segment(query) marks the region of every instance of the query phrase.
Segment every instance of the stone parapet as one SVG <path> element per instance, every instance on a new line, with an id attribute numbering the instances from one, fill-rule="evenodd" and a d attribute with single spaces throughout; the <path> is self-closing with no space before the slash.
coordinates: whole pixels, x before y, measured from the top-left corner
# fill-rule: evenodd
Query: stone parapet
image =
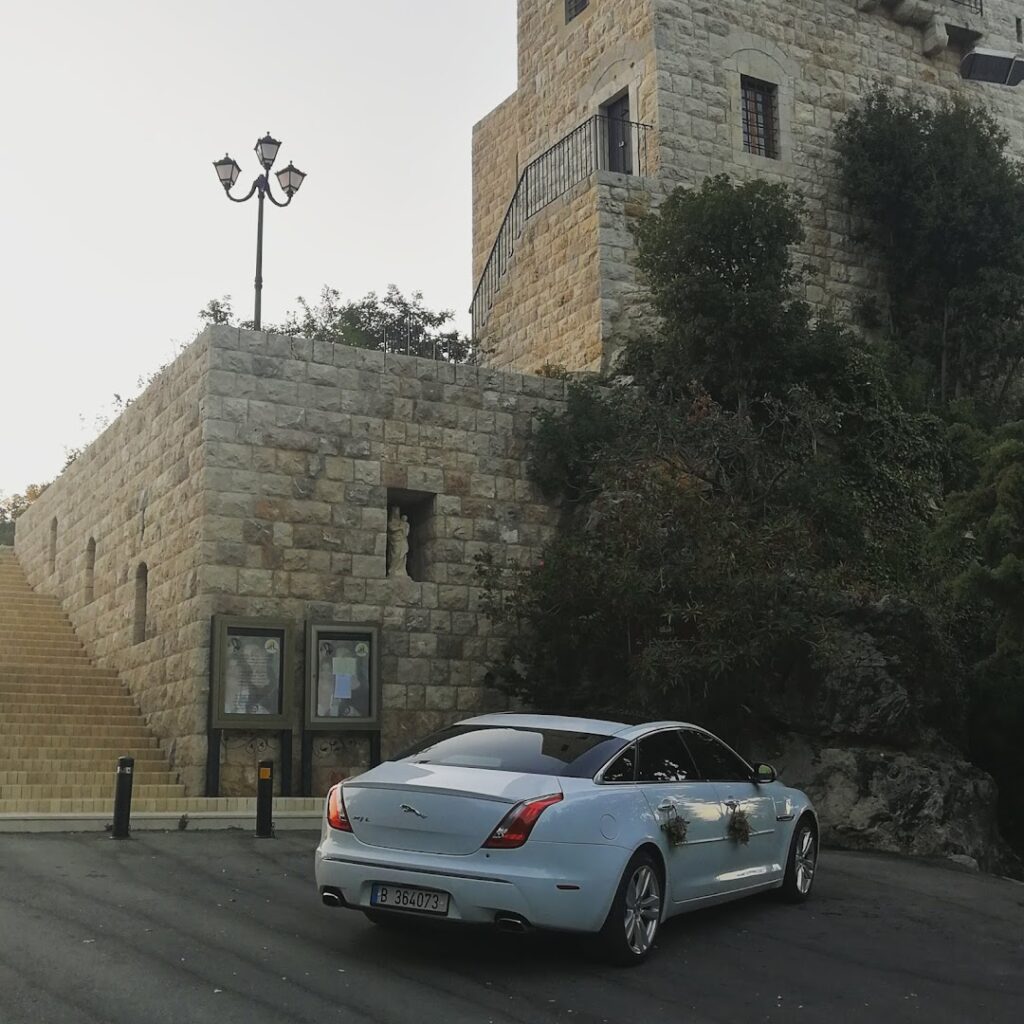
<path id="1" fill-rule="evenodd" d="M 57 596 L 98 663 L 118 669 L 191 795 L 202 791 L 206 761 L 210 617 L 217 613 L 373 625 L 380 629 L 385 752 L 467 713 L 505 706 L 485 671 L 503 645 L 482 610 L 483 593 L 474 569 L 478 554 L 529 564 L 554 529 L 555 514 L 526 476 L 527 447 L 538 413 L 561 407 L 565 382 L 221 327 L 210 327 L 42 496 L 19 521 L 15 549 L 34 586 Z M 387 577 L 386 528 L 388 503 L 414 501 L 422 512 L 414 580 Z M 223 795 L 250 794 L 257 757 L 277 752 L 276 738 L 239 734 L 225 736 L 220 758 Z M 366 741 L 329 737 L 314 744 L 314 779 L 318 788 L 367 764 Z M 137 638 L 137 569 L 144 562 L 149 572 L 144 637 Z M 95 540 L 91 601 L 87 600 L 89 539 Z M 51 521 L 57 521 L 51 570 Z M 304 664 L 295 663 L 300 695 Z"/>

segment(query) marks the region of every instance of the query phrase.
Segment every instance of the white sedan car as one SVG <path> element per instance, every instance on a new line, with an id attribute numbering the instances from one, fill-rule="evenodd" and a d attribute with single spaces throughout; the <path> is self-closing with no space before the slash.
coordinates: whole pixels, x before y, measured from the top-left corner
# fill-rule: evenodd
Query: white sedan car
<path id="1" fill-rule="evenodd" d="M 493 925 L 513 931 L 541 928 L 595 934 L 611 959 L 625 964 L 640 962 L 651 952 L 660 924 L 673 915 L 768 889 L 779 889 L 791 901 L 809 896 L 816 866 L 818 824 L 807 795 L 780 783 L 769 765 L 752 766 L 709 732 L 688 723 L 662 722 L 636 726 L 590 719 L 497 713 L 466 720 L 429 737 L 405 753 L 331 789 L 315 859 L 316 884 L 324 904 L 361 910 L 374 922 L 389 924 L 414 916 Z"/>

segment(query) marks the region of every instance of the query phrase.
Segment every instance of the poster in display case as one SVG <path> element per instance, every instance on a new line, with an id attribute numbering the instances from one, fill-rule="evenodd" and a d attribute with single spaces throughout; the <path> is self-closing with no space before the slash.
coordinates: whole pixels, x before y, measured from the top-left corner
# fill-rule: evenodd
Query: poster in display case
<path id="1" fill-rule="evenodd" d="M 266 619 L 216 616 L 214 620 L 211 727 L 215 729 L 280 730 L 290 727 L 292 663 L 292 630 L 289 622 Z"/>
<path id="2" fill-rule="evenodd" d="M 377 667 L 377 648 L 378 632 L 375 627 L 309 623 L 307 627 L 306 648 L 306 729 L 344 731 L 351 730 L 364 731 L 380 729 L 380 682 Z"/>

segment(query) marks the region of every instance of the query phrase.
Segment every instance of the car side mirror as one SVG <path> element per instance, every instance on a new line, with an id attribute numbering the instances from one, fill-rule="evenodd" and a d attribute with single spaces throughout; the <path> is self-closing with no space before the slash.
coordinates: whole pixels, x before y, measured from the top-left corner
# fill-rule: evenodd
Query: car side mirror
<path id="1" fill-rule="evenodd" d="M 758 784 L 769 784 L 777 780 L 777 774 L 775 770 L 772 766 L 765 763 L 759 763 L 754 766 L 754 781 Z"/>

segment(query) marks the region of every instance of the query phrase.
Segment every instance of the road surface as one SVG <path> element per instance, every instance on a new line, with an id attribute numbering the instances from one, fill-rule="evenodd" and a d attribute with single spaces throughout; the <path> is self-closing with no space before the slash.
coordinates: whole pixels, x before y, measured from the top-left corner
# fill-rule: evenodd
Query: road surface
<path id="1" fill-rule="evenodd" d="M 824 852 L 812 901 L 797 908 L 764 896 L 678 918 L 663 928 L 654 958 L 639 969 L 612 969 L 591 960 L 584 945 L 561 936 L 520 937 L 449 930 L 399 934 L 373 926 L 360 914 L 321 907 L 312 882 L 314 835 L 294 832 L 266 841 L 237 832 L 139 833 L 127 843 L 89 835 L 0 835 L 0 1023 L 9 1024 L 277 1024 L 292 1022 L 364 1024 L 614 1024 L 780 1022 L 978 1024 L 1024 1021 L 1024 885 L 883 856 Z"/>

